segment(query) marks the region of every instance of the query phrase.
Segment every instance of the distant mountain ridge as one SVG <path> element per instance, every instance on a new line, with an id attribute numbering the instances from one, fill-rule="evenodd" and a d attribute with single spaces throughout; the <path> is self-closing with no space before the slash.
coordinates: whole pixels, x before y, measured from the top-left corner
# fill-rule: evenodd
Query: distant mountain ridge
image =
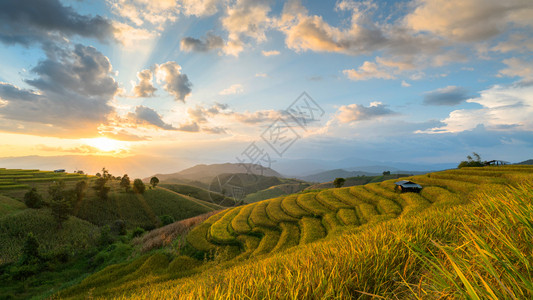
<path id="1" fill-rule="evenodd" d="M 284 178 L 284 176 L 270 168 L 261 167 L 260 165 L 250 164 L 222 163 L 224 164 L 199 164 L 175 173 L 167 174 L 158 174 L 152 175 L 157 177 L 161 181 L 170 181 L 174 180 L 181 181 L 189 181 L 210 182 L 215 177 L 222 174 L 238 174 L 247 173 L 249 169 L 255 174 L 270 177 L 277 177 Z M 149 178 L 145 178 L 145 182 L 149 180 Z"/>
<path id="2" fill-rule="evenodd" d="M 524 161 L 523 161 L 519 163 L 516 164 L 518 165 L 533 165 L 533 159 L 529 159 Z"/>

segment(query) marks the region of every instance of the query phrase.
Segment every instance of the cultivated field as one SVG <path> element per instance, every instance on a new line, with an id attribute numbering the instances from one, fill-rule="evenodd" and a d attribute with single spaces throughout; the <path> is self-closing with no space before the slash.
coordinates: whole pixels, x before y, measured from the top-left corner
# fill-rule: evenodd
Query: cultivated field
<path id="1" fill-rule="evenodd" d="M 63 293 L 64 297 L 89 295 L 110 297 L 123 295 L 139 299 L 194 298 L 214 299 L 231 297 L 251 299 L 370 298 L 374 295 L 387 298 L 419 297 L 489 299 L 527 299 L 533 296 L 533 276 L 531 272 L 533 247 L 531 218 L 533 214 L 533 168 L 528 166 L 509 166 L 505 167 L 467 168 L 408 177 L 424 187 L 421 193 L 395 193 L 393 180 L 359 186 L 303 193 L 280 197 L 222 211 L 195 227 L 187 236 L 187 246 L 170 257 L 144 256 L 128 264 L 113 266 L 89 277 L 79 285 Z M 143 269 L 144 276 L 114 281 L 105 276 L 109 273 L 126 274 L 134 264 Z M 205 259 L 196 264 L 182 254 Z M 97 285 L 105 278 L 106 286 Z"/>

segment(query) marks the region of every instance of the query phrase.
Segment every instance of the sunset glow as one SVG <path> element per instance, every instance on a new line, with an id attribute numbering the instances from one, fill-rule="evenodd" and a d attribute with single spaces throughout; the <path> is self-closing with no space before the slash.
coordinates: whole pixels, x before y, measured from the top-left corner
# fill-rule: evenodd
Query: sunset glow
<path id="1" fill-rule="evenodd" d="M 84 143 L 92 147 L 94 147 L 102 151 L 107 152 L 114 152 L 122 150 L 126 150 L 128 147 L 128 143 L 119 141 L 104 137 L 98 137 L 100 138 L 87 139 L 83 139 Z"/>

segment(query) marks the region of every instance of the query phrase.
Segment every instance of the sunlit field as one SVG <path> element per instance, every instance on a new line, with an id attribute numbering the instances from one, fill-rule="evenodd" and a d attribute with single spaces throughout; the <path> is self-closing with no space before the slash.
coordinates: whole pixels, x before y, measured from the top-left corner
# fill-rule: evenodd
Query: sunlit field
<path id="1" fill-rule="evenodd" d="M 414 298 L 527 299 L 533 297 L 533 275 L 530 267 L 533 262 L 533 226 L 531 222 L 533 215 L 533 167 L 504 167 L 462 168 L 408 178 L 424 186 L 420 193 L 400 193 L 395 191 L 393 180 L 356 187 L 328 189 L 280 197 L 226 210 L 212 216 L 192 229 L 178 246 L 152 251 L 123 264 L 111 266 L 89 277 L 80 284 L 57 294 L 64 298 L 109 297 L 144 299 L 262 299 L 365 298 L 380 297 L 396 299 Z"/>

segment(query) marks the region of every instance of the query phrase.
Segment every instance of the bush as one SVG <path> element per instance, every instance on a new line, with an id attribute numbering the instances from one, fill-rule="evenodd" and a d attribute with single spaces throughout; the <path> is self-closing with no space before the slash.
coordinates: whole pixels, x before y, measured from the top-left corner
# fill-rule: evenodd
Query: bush
<path id="1" fill-rule="evenodd" d="M 119 219 L 114 222 L 111 228 L 111 230 L 114 234 L 121 235 L 125 235 L 127 234 L 126 227 L 126 223 L 122 220 Z"/>
<path id="2" fill-rule="evenodd" d="M 145 233 L 145 230 L 143 228 L 139 227 L 138 227 L 134 229 L 132 233 L 132 238 L 138 237 L 141 236 Z"/>
<path id="3" fill-rule="evenodd" d="M 159 218 L 162 224 L 162 226 L 168 225 L 174 223 L 175 221 L 173 217 L 169 215 L 162 215 L 164 216 L 160 216 Z"/>
<path id="4" fill-rule="evenodd" d="M 27 192 L 24 196 L 24 203 L 25 203 L 27 207 L 36 209 L 41 208 L 43 204 L 43 200 L 41 195 L 37 192 L 36 188 L 32 188 L 31 190 Z"/>
<path id="5" fill-rule="evenodd" d="M 113 239 L 110 233 L 111 233 L 111 230 L 109 226 L 107 225 L 106 225 L 102 227 L 100 233 L 99 243 L 101 246 L 105 246 L 109 245 L 113 243 Z"/>

